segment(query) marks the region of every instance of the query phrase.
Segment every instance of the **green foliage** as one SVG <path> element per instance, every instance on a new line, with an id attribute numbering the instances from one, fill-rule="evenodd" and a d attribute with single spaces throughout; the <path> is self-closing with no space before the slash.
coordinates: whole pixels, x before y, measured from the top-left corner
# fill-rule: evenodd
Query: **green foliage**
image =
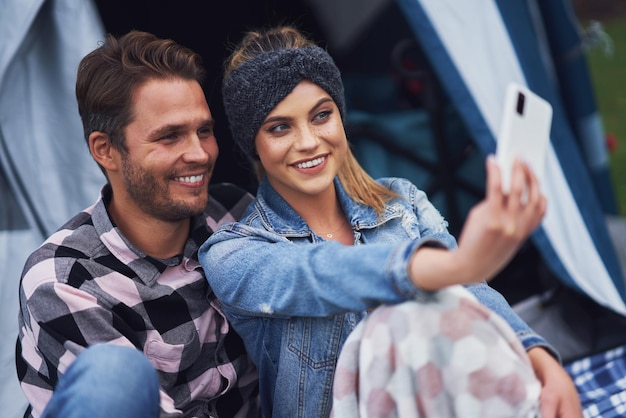
<path id="1" fill-rule="evenodd" d="M 609 152 L 612 179 L 620 214 L 626 217 L 626 19 L 622 18 L 608 22 L 603 22 L 604 31 L 608 34 L 612 44 L 612 53 L 608 53 L 601 47 L 592 48 L 587 54 L 587 59 L 595 95 L 606 133 L 615 137 L 617 141 L 617 145 L 614 150 Z"/>

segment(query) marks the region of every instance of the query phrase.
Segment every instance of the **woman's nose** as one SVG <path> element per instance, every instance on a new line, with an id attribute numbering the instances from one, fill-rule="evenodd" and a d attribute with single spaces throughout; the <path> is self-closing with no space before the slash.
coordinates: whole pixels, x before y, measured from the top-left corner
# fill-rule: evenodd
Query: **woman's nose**
<path id="1" fill-rule="evenodd" d="M 299 149 L 308 149 L 315 148 L 319 144 L 320 140 L 316 131 L 307 127 L 300 130 L 298 136 L 297 144 L 296 144 Z"/>

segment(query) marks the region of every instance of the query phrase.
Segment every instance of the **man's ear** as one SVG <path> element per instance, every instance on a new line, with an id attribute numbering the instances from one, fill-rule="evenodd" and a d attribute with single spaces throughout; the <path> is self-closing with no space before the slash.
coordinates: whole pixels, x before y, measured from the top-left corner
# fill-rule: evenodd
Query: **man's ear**
<path id="1" fill-rule="evenodd" d="M 108 171 L 116 171 L 119 167 L 119 153 L 112 144 L 112 142 L 107 134 L 99 131 L 94 131 L 89 135 L 88 142 L 91 155 L 98 164 Z"/>

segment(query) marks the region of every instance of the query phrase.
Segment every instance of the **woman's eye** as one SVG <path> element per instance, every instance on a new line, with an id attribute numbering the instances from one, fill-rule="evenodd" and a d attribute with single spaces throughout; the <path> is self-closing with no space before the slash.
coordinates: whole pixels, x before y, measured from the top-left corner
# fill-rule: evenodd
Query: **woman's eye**
<path id="1" fill-rule="evenodd" d="M 284 131 L 288 129 L 288 125 L 286 124 L 276 124 L 278 125 L 274 125 L 269 128 L 268 131 L 274 133 L 279 133 Z"/>
<path id="2" fill-rule="evenodd" d="M 326 110 L 324 111 L 322 111 L 316 114 L 314 119 L 319 120 L 325 120 L 329 118 L 332 113 L 332 111 Z"/>

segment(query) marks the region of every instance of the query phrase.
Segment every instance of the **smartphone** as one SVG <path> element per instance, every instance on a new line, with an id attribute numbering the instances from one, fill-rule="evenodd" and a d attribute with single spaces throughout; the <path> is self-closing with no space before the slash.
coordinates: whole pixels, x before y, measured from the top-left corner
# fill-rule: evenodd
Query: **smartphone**
<path id="1" fill-rule="evenodd" d="M 553 112 L 551 104 L 533 92 L 526 87 L 512 82 L 507 88 L 506 92 L 500 129 L 497 139 L 496 159 L 501 170 L 502 186 L 503 193 L 509 194 L 514 159 L 517 157 L 528 164 L 541 185 L 545 168 L 546 156 L 550 140 L 550 132 Z"/>

